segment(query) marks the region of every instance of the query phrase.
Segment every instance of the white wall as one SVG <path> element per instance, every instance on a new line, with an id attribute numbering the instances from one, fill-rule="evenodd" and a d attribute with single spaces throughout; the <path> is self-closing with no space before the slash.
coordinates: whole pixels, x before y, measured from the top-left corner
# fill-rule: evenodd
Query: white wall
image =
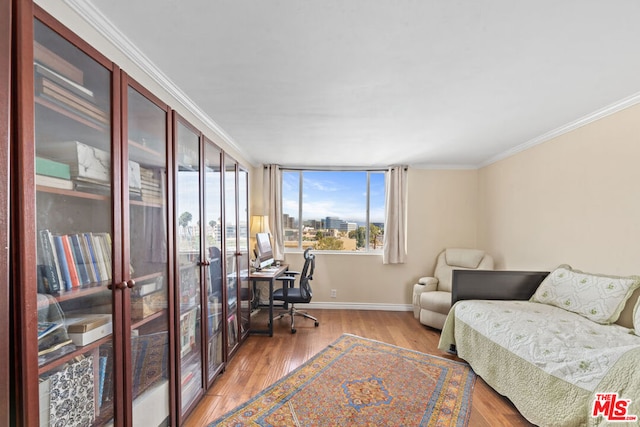
<path id="1" fill-rule="evenodd" d="M 479 244 L 495 255 L 498 269 L 552 269 L 564 262 L 584 271 L 624 275 L 640 273 L 640 105 L 636 105 L 573 131 L 479 170 Z"/>
<path id="2" fill-rule="evenodd" d="M 458 170 L 454 171 L 409 169 L 408 201 L 408 250 L 407 263 L 400 265 L 383 265 L 381 255 L 355 254 L 324 254 L 316 250 L 316 272 L 313 283 L 315 303 L 340 306 L 363 304 L 379 308 L 407 308 L 411 303 L 413 285 L 419 277 L 432 274 L 436 256 L 444 247 L 476 247 L 477 191 L 477 170 Z M 253 188 L 252 211 L 262 213 L 262 199 L 260 193 L 262 187 L 261 174 L 254 172 Z M 286 255 L 285 261 L 290 264 L 292 269 L 300 269 L 302 265 L 302 253 L 291 253 Z M 338 298 L 330 298 L 330 289 L 336 289 Z"/>

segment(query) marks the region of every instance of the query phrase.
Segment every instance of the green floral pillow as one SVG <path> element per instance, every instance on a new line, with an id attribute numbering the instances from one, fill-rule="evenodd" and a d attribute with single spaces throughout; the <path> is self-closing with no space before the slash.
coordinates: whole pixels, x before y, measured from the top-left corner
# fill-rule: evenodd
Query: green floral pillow
<path id="1" fill-rule="evenodd" d="M 574 270 L 569 265 L 561 265 L 554 271 L 550 273 L 540 285 L 530 301 L 556 306 L 583 316 L 595 322 L 602 324 L 609 324 L 615 322 L 619 317 L 627 300 L 635 289 L 640 286 L 640 276 L 623 277 L 592 274 Z M 636 312 L 635 320 L 638 321 Z"/>

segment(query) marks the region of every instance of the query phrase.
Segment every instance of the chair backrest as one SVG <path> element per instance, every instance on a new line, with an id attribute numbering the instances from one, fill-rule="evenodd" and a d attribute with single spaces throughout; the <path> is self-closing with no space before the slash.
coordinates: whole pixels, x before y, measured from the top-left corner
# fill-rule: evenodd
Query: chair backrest
<path id="1" fill-rule="evenodd" d="M 473 249 L 468 249 L 448 248 L 441 252 L 438 257 L 436 264 L 434 275 L 438 280 L 438 290 L 441 291 L 451 292 L 452 272 L 454 269 L 461 270 L 465 269 L 474 270 L 492 270 L 494 265 L 493 259 L 490 255 L 481 250 Z"/>
<path id="2" fill-rule="evenodd" d="M 312 291 L 311 287 L 310 282 L 313 278 L 314 271 L 315 267 L 315 255 L 311 253 L 311 248 L 307 248 L 304 253 L 305 262 L 301 273 L 300 280 L 300 289 L 301 297 L 307 302 L 311 301 L 312 295 Z"/>

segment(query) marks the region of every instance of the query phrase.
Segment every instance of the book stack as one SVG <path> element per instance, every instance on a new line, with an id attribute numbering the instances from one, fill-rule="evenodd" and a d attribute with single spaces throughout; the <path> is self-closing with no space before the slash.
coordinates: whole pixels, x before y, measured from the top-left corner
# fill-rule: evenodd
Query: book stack
<path id="1" fill-rule="evenodd" d="M 39 230 L 38 249 L 38 293 L 57 294 L 62 291 L 69 291 L 112 279 L 112 262 L 111 258 L 112 248 L 111 237 L 109 233 L 83 233 L 64 235 L 54 235 L 48 229 Z"/>
<path id="2" fill-rule="evenodd" d="M 142 167 L 140 167 L 141 191 L 142 201 L 150 203 L 161 204 L 163 203 L 162 181 L 160 175 L 161 171 Z"/>
<path id="3" fill-rule="evenodd" d="M 38 145 L 38 153 L 56 159 L 69 165 L 70 175 L 73 180 L 75 190 L 88 192 L 107 196 L 111 194 L 111 164 L 110 153 L 93 146 L 85 144 L 79 141 L 64 141 L 62 142 L 50 142 Z M 132 197 L 141 198 L 141 179 L 140 164 L 129 160 L 129 189 Z"/>
<path id="4" fill-rule="evenodd" d="M 68 165 L 48 159 L 36 156 L 35 164 L 36 172 L 36 184 L 51 187 L 72 190 L 73 188 L 73 183 L 71 180 L 70 169 Z"/>
<path id="5" fill-rule="evenodd" d="M 102 109 L 96 104 L 95 93 L 84 86 L 84 72 L 78 68 L 42 45 L 35 41 L 34 49 L 35 91 L 36 95 L 62 109 L 78 116 L 85 120 L 102 127 L 110 125 L 110 117 L 109 112 Z"/>
<path id="6" fill-rule="evenodd" d="M 69 337 L 76 346 L 85 346 L 95 341 L 112 333 L 112 322 L 111 315 L 107 314 L 77 314 L 79 315 L 67 316 L 66 320 L 66 324 Z"/>

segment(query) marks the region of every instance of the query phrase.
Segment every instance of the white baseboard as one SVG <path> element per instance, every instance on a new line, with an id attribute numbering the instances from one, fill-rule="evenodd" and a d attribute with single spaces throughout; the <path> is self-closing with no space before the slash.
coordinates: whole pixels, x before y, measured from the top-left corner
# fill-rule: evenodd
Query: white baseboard
<path id="1" fill-rule="evenodd" d="M 369 303 L 343 302 L 312 302 L 308 304 L 296 304 L 296 307 L 308 309 L 337 309 L 360 310 L 394 311 L 413 311 L 413 306 L 410 304 L 391 304 Z"/>

